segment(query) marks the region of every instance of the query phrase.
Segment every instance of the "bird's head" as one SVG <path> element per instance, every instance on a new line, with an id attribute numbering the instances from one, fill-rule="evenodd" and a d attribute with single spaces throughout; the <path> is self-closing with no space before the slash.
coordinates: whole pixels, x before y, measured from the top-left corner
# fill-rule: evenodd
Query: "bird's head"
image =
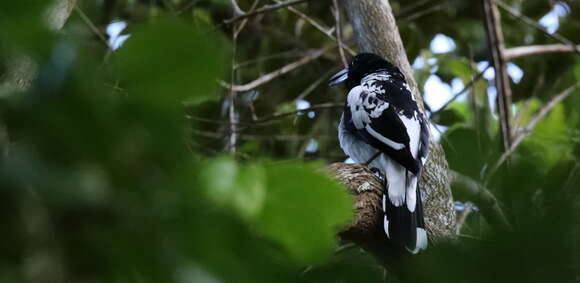
<path id="1" fill-rule="evenodd" d="M 360 84 L 362 79 L 366 76 L 372 73 L 383 71 L 395 74 L 396 73 L 401 73 L 399 69 L 389 62 L 378 55 L 371 53 L 360 53 L 354 57 L 348 68 L 344 69 L 340 71 L 330 78 L 329 83 L 329 87 L 346 81 L 347 88 L 352 88 Z"/>

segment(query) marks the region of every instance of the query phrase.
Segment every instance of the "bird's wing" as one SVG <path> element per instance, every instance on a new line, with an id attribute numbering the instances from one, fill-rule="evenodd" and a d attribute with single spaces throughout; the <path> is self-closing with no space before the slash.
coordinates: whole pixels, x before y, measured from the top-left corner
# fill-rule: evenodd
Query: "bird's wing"
<path id="1" fill-rule="evenodd" d="M 359 86 L 355 87 L 349 92 L 345 111 L 346 125 L 347 129 L 369 144 L 386 154 L 410 171 L 416 174 L 420 167 L 417 157 L 420 151 L 421 125 L 420 115 L 408 89 L 401 84 L 397 84 L 398 80 L 390 80 L 386 77 L 377 76 L 374 80 L 366 80 Z"/>

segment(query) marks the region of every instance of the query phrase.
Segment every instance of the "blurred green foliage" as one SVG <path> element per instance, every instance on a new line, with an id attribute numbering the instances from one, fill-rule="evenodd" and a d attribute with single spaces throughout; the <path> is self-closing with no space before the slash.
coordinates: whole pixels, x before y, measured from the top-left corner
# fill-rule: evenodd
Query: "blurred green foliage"
<path id="1" fill-rule="evenodd" d="M 229 90 L 219 87 L 219 80 L 244 84 L 300 58 L 309 50 L 330 46 L 335 42 L 286 8 L 250 19 L 234 43 L 231 26 L 221 23 L 231 16 L 230 1 L 142 0 L 79 1 L 90 22 L 75 11 L 62 31 L 49 31 L 44 23 L 47 1 L 29 0 L 24 1 L 0 1 L 0 84 L 12 78 L 13 59 L 23 56 L 35 61 L 36 78 L 26 90 L 11 90 L 0 98 L 0 228 L 0 282 L 380 282 L 578 282 L 580 276 L 580 197 L 580 94 L 578 90 L 544 117 L 510 158 L 510 164 L 489 177 L 488 170 L 499 157 L 498 127 L 493 105 L 488 103 L 490 81 L 480 79 L 466 92 L 466 96 L 431 117 L 436 124 L 449 128 L 440 136 L 451 168 L 484 184 L 499 200 L 512 229 L 507 232 L 487 223 L 482 210 L 470 213 L 456 241 L 437 245 L 417 256 L 403 258 L 385 277 L 383 267 L 372 257 L 356 248 L 336 250 L 336 231 L 352 217 L 352 201 L 343 188 L 323 172 L 324 163 L 344 160 L 335 137 L 340 106 L 295 114 L 297 98 L 313 104 L 344 102 L 343 89 L 327 89 L 325 79 L 342 66 L 337 52 L 328 52 L 325 56 L 252 91 L 238 93 L 233 102 L 228 99 Z M 449 84 L 455 78 L 466 84 L 477 74 L 477 63 L 488 58 L 481 11 L 468 1 L 415 1 L 391 1 L 410 60 L 421 56 L 425 63 L 414 72 L 421 87 L 432 74 Z M 517 125 L 524 125 L 551 97 L 580 79 L 580 60 L 572 53 L 522 58 L 515 61 L 525 72 L 522 82 L 512 84 Z M 503 26 L 507 47 L 554 42 L 539 31 L 503 13 Z M 127 21 L 130 37 L 122 48 L 112 52 L 101 40 L 109 23 L 119 19 Z M 312 1 L 295 7 L 326 28 L 335 25 L 329 1 Z M 570 13 L 561 19 L 559 32 L 574 42 L 580 42 L 578 4 L 569 0 Z M 548 2 L 505 1 L 536 20 L 552 9 Z M 455 39 L 456 49 L 446 54 L 434 54 L 427 46 L 438 32 Z M 233 103 L 236 109 L 237 133 L 236 155 L 223 155 L 232 131 L 226 109 Z M 474 195 L 454 190 L 457 201 L 478 203 Z M 355 47 L 351 28 L 346 26 L 344 35 L 348 45 Z M 253 1 L 239 0 L 242 9 L 249 10 Z M 316 148 L 307 149 L 314 139 Z"/>

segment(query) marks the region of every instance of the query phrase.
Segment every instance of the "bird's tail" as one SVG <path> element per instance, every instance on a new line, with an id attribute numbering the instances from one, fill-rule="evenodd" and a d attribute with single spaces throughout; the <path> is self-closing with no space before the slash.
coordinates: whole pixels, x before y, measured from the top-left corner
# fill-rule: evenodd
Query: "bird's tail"
<path id="1" fill-rule="evenodd" d="M 387 177 L 388 185 L 385 183 L 385 194 L 383 195 L 384 227 L 385 232 L 392 243 L 400 247 L 404 247 L 412 253 L 416 253 L 427 247 L 427 237 L 424 220 L 420 189 L 418 187 L 418 177 L 404 169 L 402 170 L 387 170 Z"/>

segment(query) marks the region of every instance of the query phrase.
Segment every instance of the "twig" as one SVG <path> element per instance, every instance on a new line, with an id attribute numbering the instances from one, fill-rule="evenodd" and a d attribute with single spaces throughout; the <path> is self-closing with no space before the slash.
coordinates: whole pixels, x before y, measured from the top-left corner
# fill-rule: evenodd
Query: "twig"
<path id="1" fill-rule="evenodd" d="M 522 129 L 519 133 L 519 135 L 515 138 L 513 143 L 509 149 L 505 152 L 502 155 L 498 160 L 491 168 L 487 176 L 492 176 L 497 170 L 506 160 L 517 148 L 520 143 L 530 134 L 532 130 L 540 120 L 546 116 L 557 104 L 566 98 L 571 94 L 578 88 L 580 87 L 580 83 L 578 83 L 566 89 L 559 94 L 555 96 L 542 108 L 538 111 Z"/>
<path id="2" fill-rule="evenodd" d="M 415 13 L 403 18 L 402 20 L 405 20 L 410 22 L 418 19 L 429 14 L 434 13 L 438 11 L 442 11 L 443 9 L 444 3 L 440 3 L 436 5 L 434 5 L 426 9 L 418 11 L 419 12 Z"/>
<path id="3" fill-rule="evenodd" d="M 306 113 L 315 110 L 325 109 L 340 108 L 344 107 L 344 104 L 338 103 L 324 103 L 322 104 L 314 105 L 308 108 L 287 112 L 269 115 L 261 118 L 256 121 L 259 122 L 263 122 L 288 116 L 300 113 Z"/>
<path id="4" fill-rule="evenodd" d="M 105 45 L 110 51 L 112 49 L 111 48 L 108 43 L 107 39 L 104 35 L 92 22 L 88 17 L 82 10 L 78 5 L 75 5 L 74 9 L 89 28 Z"/>
<path id="5" fill-rule="evenodd" d="M 309 1 L 310 0 L 290 0 L 285 2 L 274 4 L 266 5 L 260 8 L 250 12 L 241 14 L 242 15 L 236 16 L 232 18 L 224 21 L 226 24 L 230 24 L 256 15 L 268 12 L 289 6 L 295 5 Z"/>
<path id="6" fill-rule="evenodd" d="M 468 203 L 465 203 L 465 208 L 463 212 L 459 215 L 456 226 L 456 231 L 457 235 L 459 235 L 466 221 L 468 216 L 470 215 L 473 210 L 473 204 L 470 203 L 470 202 L 466 202 Z"/>
<path id="7" fill-rule="evenodd" d="M 243 85 L 234 85 L 230 84 L 220 81 L 220 84 L 224 87 L 232 90 L 238 92 L 248 91 L 256 88 L 269 82 L 278 77 L 294 70 L 310 62 L 319 58 L 325 53 L 335 46 L 327 48 L 320 49 L 309 52 L 309 54 L 299 60 L 293 62 L 279 69 L 272 72 L 266 74 L 260 77 L 255 80 Z"/>
<path id="8" fill-rule="evenodd" d="M 244 134 L 240 134 L 239 137 L 242 140 L 255 140 L 260 141 L 265 140 L 288 141 L 303 141 L 311 139 L 312 137 L 308 135 L 295 135 L 273 134 L 256 135 Z M 214 131 L 206 131 L 194 129 L 189 130 L 195 135 L 206 138 L 216 139 L 220 139 L 224 138 L 224 135 Z M 326 139 L 334 139 L 334 136 L 318 136 L 315 138 Z"/>
<path id="9" fill-rule="evenodd" d="M 395 15 L 396 18 L 403 17 L 404 17 L 408 14 L 411 14 L 415 10 L 426 4 L 427 4 L 433 0 L 422 0 L 414 3 L 410 3 L 403 6 L 401 10 L 396 14 Z"/>
<path id="10" fill-rule="evenodd" d="M 344 45 L 342 39 L 342 30 L 341 26 L 340 9 L 337 0 L 333 0 L 334 8 L 335 12 L 334 14 L 336 30 L 336 40 L 338 44 L 339 53 L 342 61 L 345 68 L 348 68 L 348 62 L 345 56 L 344 51 Z"/>
<path id="11" fill-rule="evenodd" d="M 454 190 L 460 190 L 468 194 L 474 203 L 481 208 L 481 213 L 485 218 L 489 224 L 506 231 L 511 229 L 508 221 L 503 211 L 500 206 L 498 201 L 492 193 L 480 183 L 467 176 L 449 169 L 449 175 L 450 183 L 454 188 Z"/>
<path id="12" fill-rule="evenodd" d="M 328 77 L 333 74 L 336 70 L 332 69 L 328 71 L 324 74 L 325 75 L 320 76 L 317 80 L 312 83 L 303 91 L 296 97 L 296 100 L 299 100 L 303 99 L 311 93 L 321 84 L 326 81 L 327 81 Z"/>
<path id="13" fill-rule="evenodd" d="M 301 57 L 302 53 L 301 55 L 297 50 L 288 50 L 290 51 L 285 51 L 278 53 L 270 55 L 263 56 L 258 58 L 237 63 L 238 64 L 234 67 L 237 69 L 245 67 L 250 65 L 259 63 L 270 60 L 282 58 L 292 58 Z"/>
<path id="14" fill-rule="evenodd" d="M 485 69 L 480 72 L 466 85 L 465 85 L 463 89 L 457 93 L 441 107 L 437 110 L 433 112 L 432 113 L 432 117 L 433 116 L 439 113 L 444 110 L 453 102 L 460 96 L 473 86 L 478 81 L 482 78 L 484 73 L 492 66 L 488 65 Z"/>
<path id="15" fill-rule="evenodd" d="M 532 19 L 524 15 L 503 2 L 498 0 L 493 1 L 503 9 L 514 17 L 531 26 L 543 32 L 547 36 L 552 38 L 566 45 L 575 46 L 573 42 L 561 35 L 557 33 L 551 33 L 547 31 L 547 30 Z M 576 49 L 578 53 L 578 51 L 580 50 Z"/>
<path id="16" fill-rule="evenodd" d="M 229 102 L 228 108 L 229 130 L 229 138 L 226 147 L 231 153 L 235 154 L 236 150 L 237 138 L 238 131 L 237 126 L 238 119 L 235 107 L 235 102 L 236 92 L 231 86 L 233 86 L 235 81 L 235 77 L 236 71 L 235 67 L 236 63 L 237 41 L 239 33 L 243 27 L 240 27 L 236 24 L 232 30 L 232 61 L 231 63 L 232 65 L 230 73 L 230 86 L 228 90 L 228 96 L 224 103 Z M 234 5 L 234 13 L 237 5 Z M 245 21 L 240 24 L 240 26 L 243 25 Z M 235 4 L 235 0 L 231 1 Z"/>
<path id="17" fill-rule="evenodd" d="M 232 4 L 233 15 L 234 17 L 238 17 L 242 15 L 246 14 L 238 5 L 236 0 L 230 0 L 231 6 Z"/>
<path id="18" fill-rule="evenodd" d="M 523 57 L 534 55 L 550 53 L 563 53 L 578 52 L 580 49 L 580 45 L 551 44 L 552 45 L 534 45 L 515 47 L 504 50 L 504 59 L 507 61 Z"/>
<path id="19" fill-rule="evenodd" d="M 338 38 L 333 35 L 333 31 L 336 31 L 336 29 L 326 27 L 319 23 L 315 21 L 315 20 L 293 7 L 289 6 L 287 9 L 298 16 L 306 21 L 314 27 L 320 31 L 332 40 L 338 43 Z M 350 54 L 354 56 L 356 54 L 351 48 L 347 46 L 343 42 L 343 48 L 347 50 Z M 280 1 L 275 0 L 275 1 L 280 3 Z"/>
<path id="20" fill-rule="evenodd" d="M 230 86 L 227 100 L 225 100 L 229 102 L 228 113 L 228 117 L 230 124 L 229 130 L 230 136 L 228 142 L 227 147 L 231 153 L 236 153 L 236 146 L 238 138 L 239 131 L 237 128 L 237 123 L 239 119 L 239 115 L 236 110 L 235 105 L 236 91 Z M 243 20 L 240 24 L 236 23 L 232 30 L 232 57 L 230 78 L 231 84 L 229 85 L 233 86 L 235 82 L 236 68 L 236 58 L 238 38 L 240 33 L 246 25 L 247 20 Z M 231 0 L 233 11 L 234 16 L 238 14 L 243 12 L 237 4 L 236 0 Z M 260 0 L 255 0 L 252 5 L 251 10 L 254 10 Z"/>
<path id="21" fill-rule="evenodd" d="M 493 61 L 493 65 L 496 73 L 495 80 L 497 92 L 497 101 L 499 116 L 499 120 L 501 132 L 503 151 L 507 151 L 510 147 L 512 143 L 510 122 L 511 92 L 509 81 L 506 70 L 506 63 L 503 56 L 504 44 L 504 40 L 501 25 L 500 15 L 494 0 L 483 0 L 483 4 L 485 16 L 485 21 L 490 51 L 491 51 Z"/>
<path id="22" fill-rule="evenodd" d="M 308 112 L 326 109 L 338 109 L 344 107 L 344 104 L 338 103 L 323 103 L 321 104 L 314 105 L 308 108 L 286 112 L 269 115 L 258 119 L 254 121 L 250 121 L 248 122 L 244 121 L 240 121 L 236 122 L 237 125 L 254 126 L 263 126 L 271 124 L 271 120 L 275 120 L 296 114 L 301 113 L 306 113 Z M 185 118 L 191 120 L 218 125 L 229 125 L 231 122 L 217 120 L 215 119 L 201 117 L 190 115 L 186 115 Z"/>

